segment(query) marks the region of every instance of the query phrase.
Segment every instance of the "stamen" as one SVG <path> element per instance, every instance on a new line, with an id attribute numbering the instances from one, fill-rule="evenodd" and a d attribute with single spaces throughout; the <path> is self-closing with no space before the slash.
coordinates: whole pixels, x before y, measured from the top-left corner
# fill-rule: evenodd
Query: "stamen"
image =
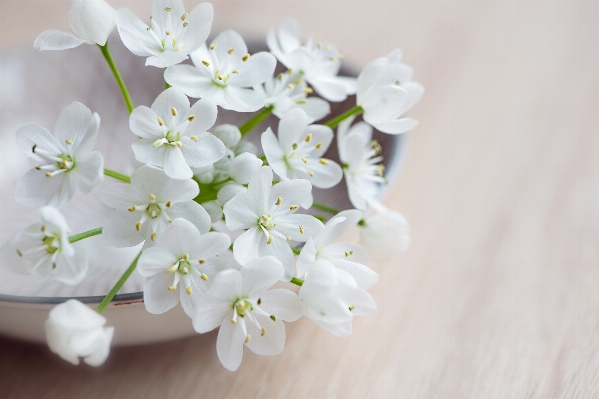
<path id="1" fill-rule="evenodd" d="M 168 269 L 167 268 L 167 273 L 171 274 L 175 272 L 177 270 L 178 266 L 178 264 L 176 264 L 172 266 Z"/>
<path id="2" fill-rule="evenodd" d="M 377 175 L 381 177 L 382 177 L 384 173 L 385 167 L 384 165 L 378 165 L 377 170 Z"/>
<path id="3" fill-rule="evenodd" d="M 306 94 L 311 94 L 313 93 L 313 89 L 309 87 L 306 88 L 302 91 Z"/>
<path id="4" fill-rule="evenodd" d="M 320 158 L 319 163 L 324 165 L 328 165 L 330 163 L 325 159 L 321 159 Z"/>
<path id="5" fill-rule="evenodd" d="M 298 148 L 298 143 L 293 143 L 292 145 L 292 149 L 295 150 Z"/>
<path id="6" fill-rule="evenodd" d="M 348 310 L 349 309 L 351 311 L 353 311 L 355 307 L 356 306 L 353 305 L 349 306 Z"/>
<path id="7" fill-rule="evenodd" d="M 209 48 L 211 49 L 209 50 L 215 50 L 217 46 L 217 44 L 211 44 Z"/>
<path id="8" fill-rule="evenodd" d="M 294 89 L 294 85 L 290 83 L 287 87 L 289 88 L 287 89 L 293 90 Z"/>
<path id="9" fill-rule="evenodd" d="M 186 289 L 186 293 L 189 295 L 191 295 L 192 291 L 192 287 L 191 286 L 187 286 Z"/>
<path id="10" fill-rule="evenodd" d="M 269 237 L 267 241 L 267 244 L 271 244 L 273 240 L 273 236 L 272 235 L 270 236 Z"/>
<path id="11" fill-rule="evenodd" d="M 169 208 L 172 206 L 172 202 L 170 201 L 169 201 L 165 203 L 165 205 L 168 209 Z"/>
<path id="12" fill-rule="evenodd" d="M 308 161 L 305 157 L 300 159 L 303 161 L 306 165 L 308 162 Z"/>
<path id="13" fill-rule="evenodd" d="M 314 172 L 312 170 L 308 170 L 307 172 L 312 178 L 314 176 Z"/>
<path id="14" fill-rule="evenodd" d="M 270 315 L 270 318 L 274 321 L 276 321 L 277 320 L 275 315 Z"/>
<path id="15" fill-rule="evenodd" d="M 195 115 L 191 115 L 187 118 L 189 122 L 193 122 L 195 119 Z"/>
<path id="16" fill-rule="evenodd" d="M 322 49 L 322 44 L 323 43 L 319 42 L 318 41 L 317 46 L 319 49 Z"/>
<path id="17" fill-rule="evenodd" d="M 176 290 L 177 286 L 175 285 L 171 285 L 173 286 L 169 286 L 168 289 L 169 291 L 173 291 Z"/>
<path id="18" fill-rule="evenodd" d="M 286 237 L 286 241 L 289 242 L 291 241 L 291 237 Z"/>
<path id="19" fill-rule="evenodd" d="M 168 7 L 164 8 L 165 11 L 170 13 L 171 11 L 172 13 L 172 9 L 173 8 Z"/>
<path id="20" fill-rule="evenodd" d="M 301 80 L 299 78 L 295 80 L 294 83 L 296 86 L 301 84 Z"/>
<path id="21" fill-rule="evenodd" d="M 156 196 L 155 194 L 151 193 L 149 196 L 149 197 L 151 201 L 155 201 L 157 197 Z"/>
<path id="22" fill-rule="evenodd" d="M 275 203 L 276 207 L 277 206 L 281 205 L 282 201 L 282 197 L 278 197 L 276 202 Z"/>
<path id="23" fill-rule="evenodd" d="M 178 114 L 176 109 L 173 107 L 171 107 L 171 112 L 173 116 L 177 116 L 177 114 Z"/>
<path id="24" fill-rule="evenodd" d="M 330 51 L 332 47 L 330 46 L 332 45 L 328 45 L 324 48 L 328 51 L 329 49 Z"/>
<path id="25" fill-rule="evenodd" d="M 218 80 L 222 81 L 224 80 L 224 76 L 221 74 L 220 73 L 217 77 Z"/>
<path id="26" fill-rule="evenodd" d="M 180 141 L 178 141 L 175 143 L 178 147 L 182 147 L 183 143 Z"/>
<path id="27" fill-rule="evenodd" d="M 236 49 L 232 48 L 227 51 L 230 56 L 235 50 Z"/>
<path id="28" fill-rule="evenodd" d="M 353 251 L 351 251 L 343 253 L 345 254 L 345 257 L 349 257 L 349 256 L 353 255 Z"/>
<path id="29" fill-rule="evenodd" d="M 236 324 L 237 323 L 237 319 L 236 318 L 232 318 L 231 321 L 232 323 Z"/>
<path id="30" fill-rule="evenodd" d="M 67 138 L 65 141 L 65 142 L 67 145 L 71 145 L 73 144 L 72 140 Z"/>
<path id="31" fill-rule="evenodd" d="M 170 35 L 171 35 L 172 31 L 168 30 L 165 32 L 167 36 Z"/>
<path id="32" fill-rule="evenodd" d="M 184 21 L 185 21 L 185 20 L 188 16 L 189 15 L 186 11 L 181 17 L 181 20 Z"/>
<path id="33" fill-rule="evenodd" d="M 138 209 L 136 205 L 133 206 L 129 208 L 128 209 L 129 212 L 134 212 Z"/>
<path id="34" fill-rule="evenodd" d="M 309 133 L 309 135 L 308 133 L 305 139 L 305 142 L 310 142 L 312 138 L 312 134 Z"/>
<path id="35" fill-rule="evenodd" d="M 301 105 L 306 104 L 307 102 L 307 100 L 305 99 L 300 99 L 296 101 L 296 104 Z"/>
<path id="36" fill-rule="evenodd" d="M 304 234 L 304 227 L 305 226 L 301 225 L 299 227 L 300 234 Z"/>
<path id="37" fill-rule="evenodd" d="M 247 62 L 249 60 L 250 56 L 250 54 L 245 54 L 242 58 L 243 63 L 244 62 Z"/>
<path id="38" fill-rule="evenodd" d="M 289 68 L 291 69 L 288 69 L 287 74 L 290 75 L 293 73 L 293 69 Z"/>
<path id="39" fill-rule="evenodd" d="M 141 229 L 142 225 L 142 223 L 141 222 L 137 222 L 135 226 L 136 230 L 139 231 Z"/>
<path id="40" fill-rule="evenodd" d="M 233 69 L 235 70 L 232 70 L 232 74 L 239 74 L 239 71 L 237 69 Z"/>
<path id="41" fill-rule="evenodd" d="M 204 258 L 202 258 L 198 260 L 199 264 L 202 264 L 206 263 L 206 259 Z"/>
<path id="42" fill-rule="evenodd" d="M 245 341 L 246 344 L 250 342 L 251 338 L 251 335 L 249 334 L 247 334 Z"/>
<path id="43" fill-rule="evenodd" d="M 157 120 L 160 126 L 164 126 L 164 122 L 163 121 L 160 117 L 157 117 Z"/>
<path id="44" fill-rule="evenodd" d="M 210 62 L 206 61 L 207 60 L 202 60 L 202 64 L 207 67 L 211 66 L 210 65 Z"/>
<path id="45" fill-rule="evenodd" d="M 151 145 L 155 148 L 157 148 L 164 144 L 167 144 L 168 142 L 168 140 L 164 138 L 162 138 L 157 140 Z"/>
<path id="46" fill-rule="evenodd" d="M 46 225 L 42 225 L 41 228 L 41 232 L 45 232 L 46 230 Z"/>
<path id="47" fill-rule="evenodd" d="M 316 149 L 320 149 L 321 148 L 323 144 L 322 141 L 320 141 L 316 144 L 315 148 L 316 146 Z"/>
<path id="48" fill-rule="evenodd" d="M 207 281 L 208 281 L 209 278 L 208 277 L 205 273 L 202 273 L 200 276 L 202 280 Z"/>
<path id="49" fill-rule="evenodd" d="M 194 135 L 190 136 L 190 139 L 194 141 L 194 142 L 198 142 L 198 138 Z"/>
<path id="50" fill-rule="evenodd" d="M 183 23 L 183 27 L 187 27 L 189 24 L 190 23 L 186 21 L 184 22 Z"/>
<path id="51" fill-rule="evenodd" d="M 155 232 L 154 231 L 151 235 L 151 241 L 156 241 L 157 237 L 157 233 Z"/>
<path id="52" fill-rule="evenodd" d="M 262 327 L 261 332 L 261 336 L 264 336 L 266 333 L 266 328 L 264 327 Z"/>
<path id="53" fill-rule="evenodd" d="M 292 211 L 294 211 L 298 209 L 298 205 L 292 205 L 288 208 Z"/>
<path id="54" fill-rule="evenodd" d="M 183 260 L 187 261 L 189 258 L 189 254 L 187 253 L 185 253 L 182 257 Z"/>
<path id="55" fill-rule="evenodd" d="M 264 222 L 267 222 L 268 221 L 268 217 L 266 215 L 262 215 L 261 218 Z"/>
<path id="56" fill-rule="evenodd" d="M 262 303 L 262 301 L 260 297 L 259 297 L 257 301 L 257 305 L 261 305 Z"/>

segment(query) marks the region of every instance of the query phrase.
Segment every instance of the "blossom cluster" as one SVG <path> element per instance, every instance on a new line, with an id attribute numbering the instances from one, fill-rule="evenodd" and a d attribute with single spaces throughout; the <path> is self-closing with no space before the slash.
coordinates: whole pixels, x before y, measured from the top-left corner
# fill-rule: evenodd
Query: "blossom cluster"
<path id="1" fill-rule="evenodd" d="M 409 242 L 409 227 L 403 215 L 385 207 L 376 199 L 386 182 L 380 144 L 373 140 L 373 128 L 388 134 L 402 134 L 416 127 L 417 121 L 403 115 L 422 97 L 423 87 L 412 80 L 412 69 L 402 63 L 399 49 L 368 64 L 356 78 L 338 76 L 343 57 L 332 43 L 309 40 L 302 44 L 298 24 L 290 18 L 267 33 L 268 52 L 250 54 L 242 36 L 232 30 L 223 31 L 208 43 L 213 19 L 213 5 L 204 2 L 187 13 L 181 0 L 154 0 L 148 23 L 127 9 L 115 10 L 104 0 L 72 0 L 67 14 L 73 33 L 54 30 L 43 32 L 33 44 L 38 50 L 63 50 L 85 43 L 98 45 L 106 55 L 108 37 L 116 26 L 122 42 L 133 54 L 146 58 L 146 65 L 164 69 L 166 88 L 150 106 L 139 106 L 130 112 L 129 129 L 138 138 L 132 146 L 132 154 L 141 165 L 130 177 L 104 168 L 103 156 L 93 148 L 100 137 L 100 116 L 76 101 L 63 109 L 52 132 L 31 122 L 16 131 L 17 145 L 37 163 L 16 184 L 15 198 L 26 206 L 38 208 L 41 221 L 15 233 L 0 249 L 4 266 L 17 273 L 46 276 L 67 284 L 79 284 L 87 272 L 87 257 L 73 242 L 100 233 L 106 246 L 143 248 L 130 267 L 146 278 L 143 293 L 146 311 L 159 315 L 180 304 L 199 334 L 219 328 L 216 348 L 220 361 L 229 371 L 239 368 L 244 346 L 260 355 L 281 354 L 285 343 L 285 322 L 293 322 L 304 316 L 330 333 L 343 337 L 351 335 L 353 317 L 371 315 L 378 307 L 368 291 L 380 278 L 368 265 L 370 258 L 389 258 L 404 250 Z M 93 367 L 102 364 L 107 357 L 113 332 L 102 315 L 104 304 L 95 311 L 73 299 L 54 307 L 46 324 L 49 348 L 75 365 L 82 358 Z M 122 180 L 104 187 L 98 197 L 111 211 L 102 227 L 74 236 L 60 210 L 79 192 L 89 193 L 106 175 Z M 331 189 L 345 179 L 352 209 L 338 211 L 314 202 L 312 188 Z M 214 126 L 220 108 L 245 113 L 260 111 L 239 127 L 229 124 Z M 355 94 L 355 107 L 323 124 L 317 123 L 331 113 L 330 102 L 340 102 Z M 259 149 L 244 138 L 271 113 L 280 121 L 262 131 Z M 341 238 L 354 227 L 360 227 L 361 243 L 345 241 Z M 340 159 L 326 158 L 327 150 L 336 143 Z M 331 213 L 330 219 L 310 213 L 314 207 Z M 280 281 L 294 283 L 288 288 L 271 288 Z M 127 103 L 126 87 L 115 73 Z M 278 62 L 287 70 L 274 74 Z M 361 113 L 364 121 L 353 123 Z"/>

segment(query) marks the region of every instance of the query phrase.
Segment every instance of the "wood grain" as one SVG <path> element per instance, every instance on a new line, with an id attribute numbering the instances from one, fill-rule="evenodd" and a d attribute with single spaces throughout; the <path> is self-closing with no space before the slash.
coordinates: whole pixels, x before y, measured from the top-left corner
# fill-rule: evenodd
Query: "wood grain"
<path id="1" fill-rule="evenodd" d="M 415 68 L 415 78 L 428 89 L 422 102 L 410 113 L 422 123 L 410 136 L 410 154 L 400 179 L 385 203 L 405 213 L 413 228 L 411 249 L 403 256 L 373 266 L 381 275 L 381 282 L 371 291 L 380 306 L 376 316 L 355 320 L 352 338 L 337 339 L 305 319 L 290 325 L 284 354 L 273 358 L 259 357 L 246 350 L 240 370 L 234 374 L 223 369 L 215 354 L 215 333 L 160 345 L 115 349 L 103 368 L 71 367 L 42 347 L 0 339 L 0 398 L 461 398 L 599 398 L 599 132 L 597 120 L 599 101 L 599 2 L 566 1 L 540 2 L 500 1 L 215 1 L 215 32 L 227 27 L 260 36 L 287 15 L 297 16 L 304 31 L 336 42 L 349 61 L 360 66 L 400 45 L 406 62 Z M 39 30 L 66 26 L 66 1 L 0 1 L 1 49 L 32 43 Z M 118 7 L 127 5 L 143 16 L 150 1 L 112 1 Z"/>

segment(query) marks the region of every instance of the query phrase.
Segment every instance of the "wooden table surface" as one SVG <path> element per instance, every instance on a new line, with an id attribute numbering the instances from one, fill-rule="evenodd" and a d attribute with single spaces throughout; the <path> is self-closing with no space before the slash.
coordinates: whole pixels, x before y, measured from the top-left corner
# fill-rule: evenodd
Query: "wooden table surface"
<path id="1" fill-rule="evenodd" d="M 229 27 L 261 37 L 286 16 L 297 16 L 305 33 L 336 42 L 349 61 L 359 66 L 400 46 L 404 51 L 404 61 L 415 68 L 415 79 L 427 87 L 425 97 L 410 114 L 422 122 L 410 136 L 409 158 L 386 203 L 404 213 L 412 225 L 412 246 L 404 256 L 371 266 L 381 274 L 381 282 L 371 291 L 380 306 L 376 316 L 354 320 L 354 335 L 345 339 L 334 337 L 305 319 L 289 325 L 285 352 L 273 358 L 256 356 L 246 349 L 242 366 L 233 374 L 219 364 L 215 349 L 216 333 L 158 345 L 114 349 L 107 363 L 99 369 L 70 366 L 42 347 L 0 338 L 0 398 L 504 398 L 599 398 L 599 2 L 565 1 L 283 1 L 215 1 L 215 32 Z M 66 28 L 66 1 L 1 1 L 0 6 L 0 45 L 3 50 L 32 43 L 37 34 L 47 28 Z M 149 1 L 110 1 L 116 7 L 128 6 L 141 15 L 149 13 Z"/>

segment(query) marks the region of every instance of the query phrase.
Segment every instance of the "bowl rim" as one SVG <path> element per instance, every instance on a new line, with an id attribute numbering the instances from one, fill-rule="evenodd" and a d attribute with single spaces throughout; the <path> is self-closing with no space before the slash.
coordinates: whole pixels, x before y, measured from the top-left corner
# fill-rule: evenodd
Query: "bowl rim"
<path id="1" fill-rule="evenodd" d="M 389 183 L 381 187 L 381 188 L 376 198 L 380 199 L 386 195 L 392 187 L 394 182 L 398 179 L 399 174 L 405 160 L 407 152 L 408 133 L 392 135 L 390 153 L 395 155 L 389 158 L 389 162 L 386 166 L 386 175 Z M 53 305 L 59 304 L 71 299 L 76 299 L 83 303 L 96 304 L 101 302 L 105 296 L 69 296 L 65 297 L 25 296 L 0 294 L 0 304 L 4 303 L 9 304 L 19 304 Z M 129 293 L 117 294 L 111 302 L 137 302 L 143 299 L 143 291 Z"/>

